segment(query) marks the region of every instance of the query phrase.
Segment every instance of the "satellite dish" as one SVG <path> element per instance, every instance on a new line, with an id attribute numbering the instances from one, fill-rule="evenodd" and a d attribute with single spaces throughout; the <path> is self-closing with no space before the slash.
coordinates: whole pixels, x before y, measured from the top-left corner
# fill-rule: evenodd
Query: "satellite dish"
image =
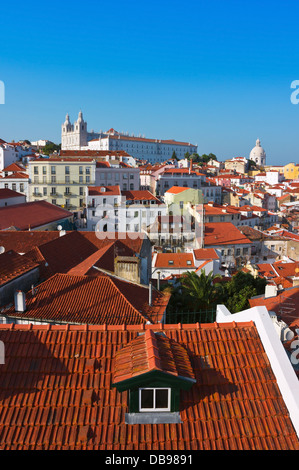
<path id="1" fill-rule="evenodd" d="M 5 247 L 4 246 L 0 246 L 0 254 L 3 254 L 5 251 Z"/>
<path id="2" fill-rule="evenodd" d="M 62 230 L 62 226 L 60 225 L 58 225 L 57 228 L 58 231 L 61 231 Z"/>

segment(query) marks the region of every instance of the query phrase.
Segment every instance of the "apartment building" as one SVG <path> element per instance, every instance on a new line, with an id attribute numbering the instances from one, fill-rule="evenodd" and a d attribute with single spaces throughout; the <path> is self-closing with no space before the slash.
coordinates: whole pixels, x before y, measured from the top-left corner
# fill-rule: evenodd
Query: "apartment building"
<path id="1" fill-rule="evenodd" d="M 86 204 L 87 230 L 92 231 L 96 230 L 102 232 L 137 232 L 146 231 L 149 226 L 154 223 L 157 217 L 161 215 L 166 215 L 167 211 L 167 207 L 161 201 L 148 191 L 143 191 L 139 190 L 133 191 L 121 191 L 119 185 L 111 186 L 87 187 Z"/>
<path id="2" fill-rule="evenodd" d="M 130 190 L 139 190 L 140 186 L 140 168 L 132 166 L 123 162 L 115 162 L 113 163 L 108 161 L 100 162 L 96 162 L 95 177 L 95 186 L 112 186 L 116 185 L 120 186 L 120 189 L 125 191 Z"/>
<path id="3" fill-rule="evenodd" d="M 95 176 L 96 162 L 92 159 L 82 158 L 59 159 L 54 157 L 49 159 L 41 158 L 31 160 L 28 165 L 29 181 L 30 181 L 29 196 L 29 201 L 44 200 L 50 203 L 69 210 L 73 212 L 78 212 L 83 209 L 85 202 L 86 187 L 95 184 Z"/>

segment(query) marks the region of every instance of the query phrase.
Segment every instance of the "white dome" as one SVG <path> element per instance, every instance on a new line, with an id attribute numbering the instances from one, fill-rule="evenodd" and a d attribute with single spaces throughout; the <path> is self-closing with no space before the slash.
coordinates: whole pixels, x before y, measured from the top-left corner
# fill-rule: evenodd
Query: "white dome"
<path id="1" fill-rule="evenodd" d="M 264 150 L 261 146 L 260 140 L 258 138 L 256 141 L 256 146 L 251 150 L 250 155 L 250 159 L 254 161 L 259 164 L 265 164 L 266 156 L 266 154 Z"/>

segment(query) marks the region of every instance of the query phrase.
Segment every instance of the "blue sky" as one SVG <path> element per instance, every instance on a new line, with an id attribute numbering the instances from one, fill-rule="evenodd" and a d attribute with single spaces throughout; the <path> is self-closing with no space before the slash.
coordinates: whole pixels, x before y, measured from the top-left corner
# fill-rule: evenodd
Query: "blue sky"
<path id="1" fill-rule="evenodd" d="M 198 153 L 215 153 L 219 160 L 235 156 L 247 156 L 258 137 L 266 151 L 269 164 L 284 164 L 290 161 L 299 162 L 299 106 L 291 103 L 291 82 L 299 79 L 299 39 L 298 30 L 299 2 L 292 0 L 277 1 L 235 0 L 160 1 L 142 2 L 133 0 L 108 2 L 90 0 L 67 2 L 50 1 L 46 4 L 30 1 L 25 2 L 15 1 L 1 5 L 0 52 L 0 79 L 5 83 L 5 104 L 0 105 L 0 137 L 5 140 L 46 139 L 59 143 L 61 126 L 68 111 L 73 122 L 81 108 L 89 129 L 100 130 L 115 129 L 154 138 L 183 140 L 198 144 Z"/>

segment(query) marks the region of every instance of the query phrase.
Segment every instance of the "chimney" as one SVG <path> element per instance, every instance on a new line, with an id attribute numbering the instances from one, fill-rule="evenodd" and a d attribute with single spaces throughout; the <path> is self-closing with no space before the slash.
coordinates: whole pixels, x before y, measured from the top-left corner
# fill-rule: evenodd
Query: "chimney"
<path id="1" fill-rule="evenodd" d="M 18 312 L 25 312 L 26 310 L 26 301 L 25 294 L 24 292 L 19 290 L 20 291 L 16 291 L 14 296 L 15 306 L 15 311 Z"/>
<path id="2" fill-rule="evenodd" d="M 152 283 L 150 280 L 149 287 L 149 306 L 152 306 Z"/>
<path id="3" fill-rule="evenodd" d="M 277 295 L 277 285 L 267 284 L 265 290 L 265 299 L 271 297 L 276 297 Z"/>
<path id="4" fill-rule="evenodd" d="M 193 169 L 193 161 L 191 158 L 189 168 L 189 175 Z"/>
<path id="5" fill-rule="evenodd" d="M 158 271 L 157 274 L 158 274 L 157 283 L 157 290 L 160 291 L 160 271 Z"/>

